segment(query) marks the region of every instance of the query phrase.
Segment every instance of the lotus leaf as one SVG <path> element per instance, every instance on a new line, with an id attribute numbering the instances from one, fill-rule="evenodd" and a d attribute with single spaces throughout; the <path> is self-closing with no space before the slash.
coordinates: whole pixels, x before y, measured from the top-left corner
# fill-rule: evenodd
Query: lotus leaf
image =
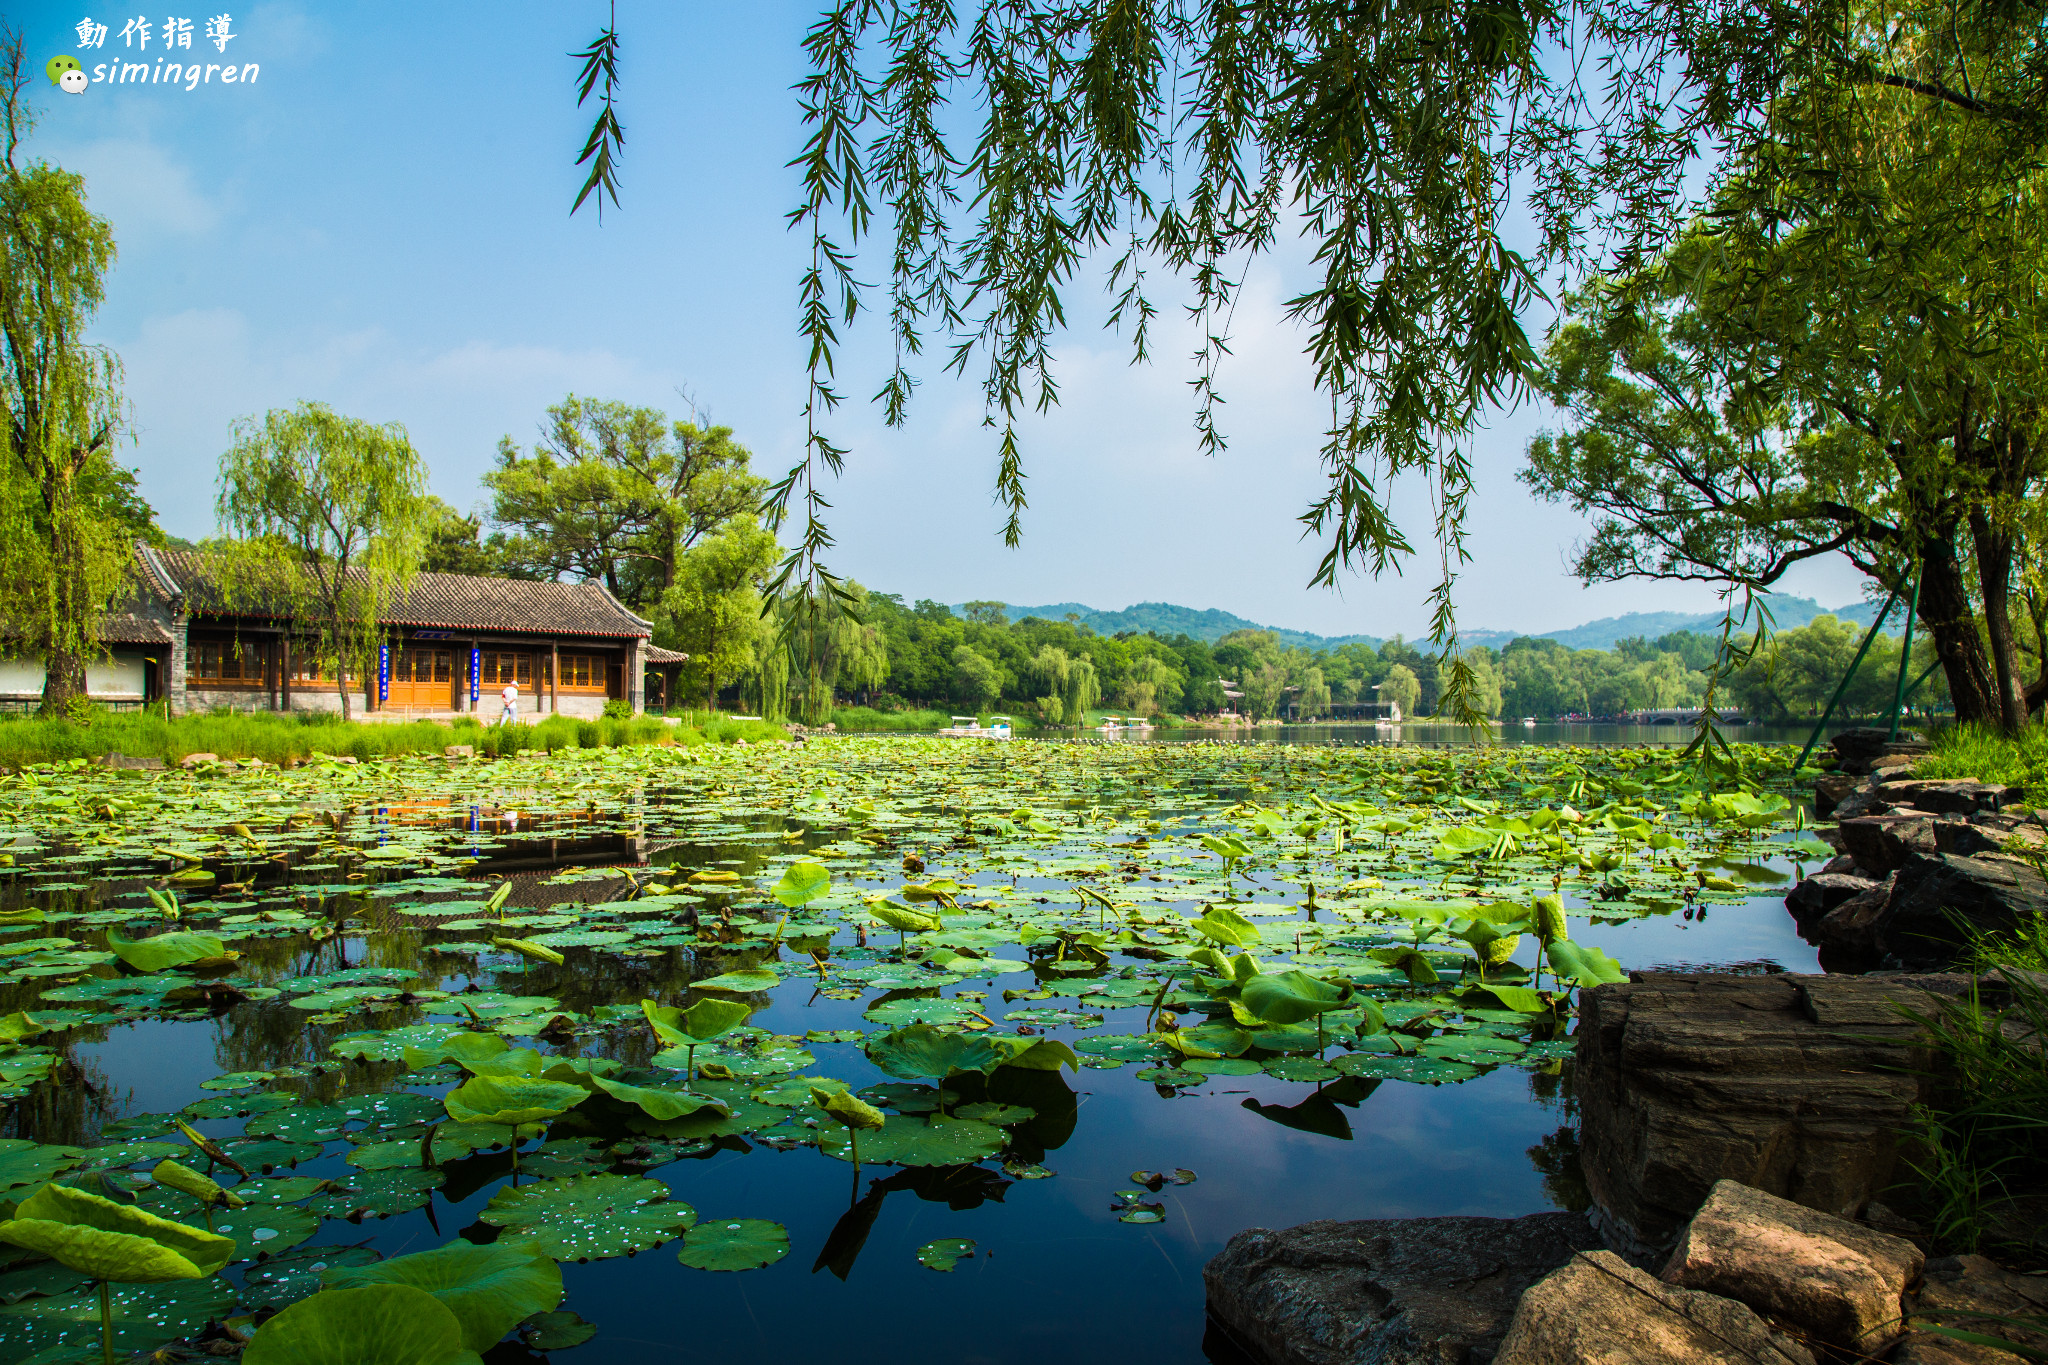
<path id="1" fill-rule="evenodd" d="M 26 1139 L 0 1139 L 0 1191 L 46 1182 L 59 1173 L 78 1167 L 87 1155 L 85 1149 L 67 1146 L 39 1144 Z"/>
<path id="2" fill-rule="evenodd" d="M 1262 1068 L 1260 1063 L 1249 1059 L 1234 1057 L 1208 1058 L 1199 1057 L 1189 1059 L 1186 1064 L 1187 1069 L 1207 1076 L 1224 1075 L 1238 1076 L 1259 1074 Z"/>
<path id="3" fill-rule="evenodd" d="M 225 1317 L 236 1300 L 235 1288 L 216 1276 L 154 1284 L 116 1284 L 108 1294 L 113 1347 L 123 1358 L 199 1332 L 208 1321 Z M 0 1349 L 8 1360 L 26 1360 L 65 1350 L 71 1359 L 101 1360 L 101 1304 L 97 1290 L 54 1297 L 30 1297 L 0 1311 Z"/>
<path id="4" fill-rule="evenodd" d="M 1487 983 L 1480 983 L 1476 988 L 1493 996 L 1510 1010 L 1525 1014 L 1534 1014 L 1546 1012 L 1549 1006 L 1545 996 L 1540 992 L 1531 988 Z"/>
<path id="5" fill-rule="evenodd" d="M 988 1040 L 1008 1053 L 1000 1065 L 1030 1071 L 1056 1071 L 1064 1066 L 1078 1071 L 1080 1063 L 1073 1048 L 1062 1041 L 1048 1038 L 1028 1039 L 991 1035 Z"/>
<path id="6" fill-rule="evenodd" d="M 399 1053 L 408 1068 L 423 1069 L 445 1061 L 453 1061 L 466 1067 L 473 1063 L 489 1063 L 511 1050 L 510 1045 L 502 1036 L 495 1033 L 459 1032 L 418 1047 L 403 1045 Z"/>
<path id="7" fill-rule="evenodd" d="M 241 1298 L 245 1308 L 277 1310 L 310 1296 L 321 1288 L 324 1273 L 338 1267 L 374 1264 L 379 1258 L 378 1252 L 366 1247 L 323 1245 L 299 1247 L 263 1261 L 245 1271 Z"/>
<path id="8" fill-rule="evenodd" d="M 781 1224 L 757 1219 L 724 1219 L 703 1221 L 688 1231 L 678 1258 L 682 1264 L 701 1270 L 725 1272 L 764 1268 L 786 1257 L 789 1248 L 787 1231 Z"/>
<path id="9" fill-rule="evenodd" d="M 790 910 L 800 909 L 825 894 L 831 886 L 831 873 L 823 866 L 815 862 L 801 861 L 788 866 L 769 894 Z"/>
<path id="10" fill-rule="evenodd" d="M 692 989 L 739 993 L 755 993 L 769 990 L 780 983 L 780 977 L 773 971 L 748 967 L 691 982 Z"/>
<path id="11" fill-rule="evenodd" d="M 880 1129 L 864 1132 L 859 1139 L 860 1162 L 912 1166 L 948 1166 L 974 1163 L 998 1153 L 1007 1139 L 1000 1128 L 981 1122 L 935 1116 L 930 1119 L 890 1116 Z M 820 1130 L 818 1149 L 827 1156 L 846 1161 L 853 1161 L 853 1141 L 847 1129 Z"/>
<path id="12" fill-rule="evenodd" d="M 420 1365 L 481 1365 L 481 1357 L 465 1346 L 462 1325 L 453 1311 L 428 1292 L 405 1284 L 374 1284 L 356 1288 L 325 1289 L 284 1309 L 260 1327 L 241 1357 L 243 1365 Z"/>
<path id="13" fill-rule="evenodd" d="M 193 932 L 173 932 L 139 940 L 129 940 L 117 930 L 108 930 L 107 947 L 127 966 L 136 971 L 153 974 L 167 969 L 226 956 L 224 940 L 215 935 Z"/>
<path id="14" fill-rule="evenodd" d="M 528 940 L 495 936 L 490 940 L 493 945 L 530 959 L 552 965 L 562 965 L 566 960 L 561 952 Z"/>
<path id="15" fill-rule="evenodd" d="M 813 1086 L 810 1096 L 817 1107 L 838 1122 L 850 1129 L 878 1129 L 884 1126 L 885 1116 L 881 1111 L 852 1094 Z"/>
<path id="16" fill-rule="evenodd" d="M 919 911 L 889 902 L 883 901 L 868 904 L 863 908 L 877 920 L 902 933 L 938 931 L 944 927 L 940 915 Z"/>
<path id="17" fill-rule="evenodd" d="M 31 1250 L 98 1279 L 124 1283 L 149 1283 L 211 1276 L 231 1260 L 236 1246 L 232 1240 L 79 1190 L 53 1184 L 44 1186 L 19 1204 L 11 1219 L 0 1223 L 0 1240 Z"/>
<path id="18" fill-rule="evenodd" d="M 1582 986 L 1624 982 L 1627 978 L 1626 973 L 1616 961 L 1599 948 L 1565 941 L 1558 941 L 1546 945 L 1546 957 L 1553 971 L 1561 978 Z"/>
<path id="19" fill-rule="evenodd" d="M 591 1092 L 579 1086 L 524 1076 L 498 1076 L 478 1075 L 448 1093 L 443 1099 L 450 1117 L 458 1122 L 486 1122 L 517 1125 L 542 1121 L 558 1116 L 586 1100 Z"/>
<path id="20" fill-rule="evenodd" d="M 975 1256 L 977 1244 L 973 1239 L 957 1238 L 944 1238 L 929 1242 L 919 1247 L 915 1254 L 919 1263 L 932 1270 L 946 1272 L 952 1271 L 959 1260 Z"/>
<path id="21" fill-rule="evenodd" d="M 260 1255 L 276 1254 L 297 1246 L 311 1238 L 318 1229 L 320 1218 L 314 1212 L 288 1204 L 251 1205 L 218 1217 L 213 1228 L 219 1235 L 233 1238 L 236 1247 L 230 1261 L 248 1260 Z"/>
<path id="22" fill-rule="evenodd" d="M 479 1216 L 483 1221 L 531 1239 L 542 1253 L 558 1260 L 588 1260 L 628 1254 L 658 1246 L 694 1224 L 697 1215 L 689 1205 L 665 1200 L 669 1187 L 651 1178 L 610 1174 L 593 1174 L 500 1189 Z"/>
<path id="23" fill-rule="evenodd" d="M 152 1178 L 156 1183 L 191 1196 L 206 1204 L 221 1204 L 230 1207 L 241 1207 L 245 1201 L 238 1195 L 225 1189 L 209 1177 L 166 1157 L 152 1170 Z"/>
<path id="24" fill-rule="evenodd" d="M 706 998 L 698 1001 L 686 1009 L 658 1006 L 651 1000 L 642 1000 L 642 1009 L 657 1035 L 666 1043 L 677 1045 L 708 1041 L 744 1024 L 753 1012 L 751 1007 L 734 1001 Z"/>
<path id="25" fill-rule="evenodd" d="M 1230 907 L 1213 905 L 1206 907 L 1202 916 L 1189 921 L 1196 931 L 1213 940 L 1234 947 L 1244 947 L 1260 944 L 1261 936 L 1258 926 Z"/>
<path id="26" fill-rule="evenodd" d="M 633 1085 L 593 1076 L 590 1081 L 595 1087 L 620 1102 L 636 1106 L 649 1116 L 658 1120 L 674 1119 L 695 1113 L 708 1107 L 723 1115 L 730 1113 L 724 1106 L 698 1095 L 680 1091 Z"/>
<path id="27" fill-rule="evenodd" d="M 586 1343 L 597 1335 L 597 1328 L 574 1312 L 559 1310 L 534 1315 L 520 1326 L 518 1336 L 530 1350 L 542 1353 L 569 1349 Z"/>
<path id="28" fill-rule="evenodd" d="M 485 1352 L 521 1321 L 537 1313 L 553 1310 L 563 1297 L 562 1274 L 556 1263 L 524 1242 L 508 1238 L 483 1246 L 460 1238 L 436 1250 L 396 1257 L 369 1265 L 331 1267 L 322 1277 L 324 1285 L 336 1288 L 353 1288 L 373 1284 L 405 1284 L 432 1294 L 453 1313 L 462 1327 L 464 1345 L 475 1352 Z"/>
<path id="29" fill-rule="evenodd" d="M 1006 1060 L 1007 1053 L 987 1038 L 943 1031 L 921 1022 L 868 1039 L 865 1050 L 871 1062 L 888 1074 L 906 1079 L 930 1078 L 940 1080 L 959 1071 L 989 1074 Z"/>
<path id="30" fill-rule="evenodd" d="M 312 1213 L 325 1218 L 389 1217 L 425 1206 L 430 1202 L 431 1191 L 444 1184 L 446 1177 L 442 1170 L 391 1169 L 350 1175 L 334 1189 L 312 1200 L 308 1207 Z"/>
<path id="31" fill-rule="evenodd" d="M 1257 975 L 1242 985 L 1243 1004 L 1259 1019 L 1284 1025 L 1298 1023 L 1347 1006 L 1353 995 L 1353 988 L 1347 983 L 1341 985 L 1317 979 L 1297 969 L 1284 972 Z"/>

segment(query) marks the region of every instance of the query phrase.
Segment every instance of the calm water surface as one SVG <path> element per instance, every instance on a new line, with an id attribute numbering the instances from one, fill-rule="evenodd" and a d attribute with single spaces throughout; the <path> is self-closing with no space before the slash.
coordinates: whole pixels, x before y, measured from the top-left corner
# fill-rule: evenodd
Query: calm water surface
<path id="1" fill-rule="evenodd" d="M 994 1166 L 947 1169 L 853 1168 L 808 1148 L 784 1150 L 732 1138 L 708 1154 L 650 1171 L 705 1219 L 741 1216 L 786 1224 L 792 1251 L 775 1267 L 731 1275 L 679 1267 L 673 1244 L 630 1258 L 564 1266 L 568 1307 L 600 1327 L 597 1340 L 558 1357 L 573 1364 L 785 1358 L 897 1364 L 907 1356 L 979 1365 L 1204 1360 L 1203 1266 L 1238 1230 L 1315 1220 L 1462 1214 L 1505 1216 L 1580 1206 L 1568 1062 L 1559 1075 L 1506 1066 L 1457 1085 L 1337 1082 L 1321 1090 L 1260 1075 L 1216 1078 L 1200 1090 L 1163 1091 L 1136 1076 L 1137 1067 L 1061 1073 L 1074 1093 L 1070 1116 L 1049 1104 L 1034 1125 L 1051 1178 L 1013 1179 Z M 1782 902 L 1788 868 L 1756 867 L 1759 894 L 1748 902 L 1607 925 L 1574 921 L 1574 937 L 1603 947 L 1626 965 L 1819 971 L 1813 949 L 1799 940 Z M 76 1049 L 77 1061 L 106 1088 L 106 1116 L 180 1109 L 218 1072 L 259 1063 L 233 1034 L 239 1009 L 222 1020 L 125 1024 Z M 473 1192 L 437 1192 L 429 1209 L 359 1224 L 324 1222 L 315 1243 L 367 1244 L 388 1255 L 433 1248 L 463 1231 L 488 1239 L 477 1218 L 497 1180 Z M 830 1000 L 789 979 L 753 1022 L 782 1033 L 862 1027 L 863 1000 Z M 1164 1223 L 1122 1224 L 1112 1209 L 1137 1170 L 1194 1170 L 1195 1183 L 1163 1188 Z M 1675 727 L 1508 727 L 1504 741 L 1683 742 L 1688 733 Z M 861 1085 L 888 1080 L 853 1044 L 812 1044 L 817 1071 Z M 1372 727 L 1278 727 L 1239 735 L 1257 743 L 1377 742 Z M 938 1274 L 916 1262 L 915 1248 L 938 1237 L 972 1237 L 984 1253 Z M 659 856 L 693 866 L 761 859 L 757 846 L 674 848 Z M 1144 1008 L 1110 1009 L 1098 1033 L 1144 1032 Z M 297 1174 L 342 1175 L 339 1150 Z M 488 1358 L 495 1364 L 540 1358 L 503 1345 Z M 1215 734 L 1153 731 L 1150 741 L 1214 738 Z M 217 1136 L 240 1132 L 239 1119 L 200 1124 Z M 1751 726 L 1741 739 L 1782 738 Z"/>

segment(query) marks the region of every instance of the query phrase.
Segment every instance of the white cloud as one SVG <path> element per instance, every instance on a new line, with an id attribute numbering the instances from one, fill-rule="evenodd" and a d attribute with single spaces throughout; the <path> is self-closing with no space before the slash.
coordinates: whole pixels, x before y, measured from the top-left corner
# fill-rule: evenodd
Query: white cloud
<path id="1" fill-rule="evenodd" d="M 219 202 L 199 189 L 189 168 L 162 146 L 145 139 L 122 137 L 100 139 L 62 148 L 52 157 L 56 163 L 84 175 L 89 205 L 93 212 L 117 224 L 124 239 L 131 233 L 155 230 L 184 235 L 212 232 L 222 219 Z"/>

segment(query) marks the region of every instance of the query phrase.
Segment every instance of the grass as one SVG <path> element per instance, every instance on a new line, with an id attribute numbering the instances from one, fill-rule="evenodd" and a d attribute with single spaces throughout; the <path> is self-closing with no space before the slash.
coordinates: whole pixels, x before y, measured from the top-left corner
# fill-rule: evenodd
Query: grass
<path id="1" fill-rule="evenodd" d="M 1976 1252 L 1982 1245 L 2001 1250 L 2017 1215 L 2024 1221 L 2033 1211 L 2012 1201 L 2038 1197 L 2048 1186 L 2048 1052 L 2040 1044 L 2048 1032 L 2048 945 L 2048 920 L 2039 915 L 2009 936 L 1973 938 L 1968 966 L 1983 974 L 2010 967 L 1997 989 L 2010 997 L 2001 1009 L 1991 1007 L 1980 988 L 1925 1011 L 1904 1011 L 1922 1026 L 1940 1060 L 1930 1105 L 1916 1113 L 1919 1155 L 1912 1162 L 1938 1243 L 1949 1252 Z"/>
<path id="2" fill-rule="evenodd" d="M 1935 778 L 1974 777 L 1985 782 L 2022 787 L 2029 804 L 2048 804 L 2048 728 L 2030 726 L 2014 734 L 2003 733 L 1992 727 L 1973 725 L 1948 725 L 1934 732 L 1930 740 L 1932 752 L 1915 765 L 1915 776 Z"/>
<path id="3" fill-rule="evenodd" d="M 524 749 L 598 748 L 660 743 L 687 745 L 743 739 L 756 743 L 788 738 L 780 726 L 707 717 L 705 726 L 670 725 L 655 717 L 607 717 L 590 721 L 553 715 L 535 724 L 486 726 L 470 716 L 452 722 L 346 723 L 326 713 L 217 712 L 168 718 L 159 712 L 96 713 L 84 724 L 31 717 L 0 720 L 0 763 L 9 766 L 101 758 L 110 754 L 154 758 L 173 764 L 194 753 L 213 753 L 224 759 L 259 759 L 278 764 L 320 753 L 368 758 L 425 752 L 438 753 L 450 745 L 473 745 L 480 755 L 499 756 Z"/>
<path id="4" fill-rule="evenodd" d="M 886 712 L 867 707 L 839 707 L 832 710 L 831 719 L 841 733 L 936 731 L 952 724 L 949 714 L 933 710 L 909 710 Z"/>

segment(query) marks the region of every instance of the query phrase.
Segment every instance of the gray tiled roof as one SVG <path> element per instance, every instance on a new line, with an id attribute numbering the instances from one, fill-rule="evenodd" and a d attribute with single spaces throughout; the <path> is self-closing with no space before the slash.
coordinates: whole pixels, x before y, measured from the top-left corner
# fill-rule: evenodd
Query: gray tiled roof
<path id="1" fill-rule="evenodd" d="M 651 625 L 625 609 L 598 583 L 537 582 L 447 573 L 423 573 L 416 576 L 403 597 L 383 618 L 389 624 L 422 628 L 531 632 L 625 638 L 651 636 Z M 143 550 L 140 555 L 148 578 L 162 580 L 171 592 L 181 594 L 194 614 L 267 616 L 275 613 L 258 600 L 233 601 L 221 585 L 217 557 L 192 550 Z"/>
<path id="2" fill-rule="evenodd" d="M 650 665 L 667 665 L 688 662 L 689 654 L 652 646 L 646 649 L 645 662 Z"/>

